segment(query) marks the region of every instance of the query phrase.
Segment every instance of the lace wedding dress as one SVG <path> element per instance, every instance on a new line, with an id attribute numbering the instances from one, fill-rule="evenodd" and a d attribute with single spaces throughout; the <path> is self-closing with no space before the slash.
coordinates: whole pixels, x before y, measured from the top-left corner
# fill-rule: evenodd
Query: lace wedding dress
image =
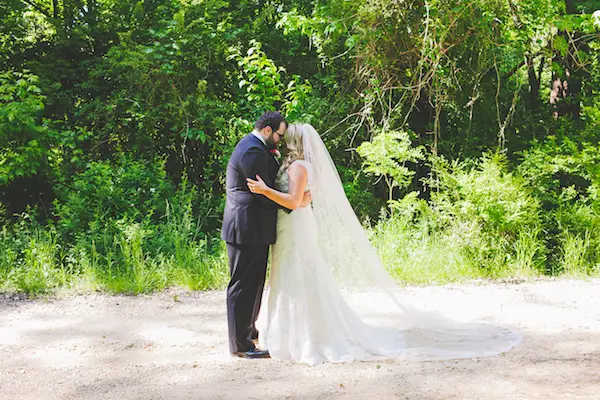
<path id="1" fill-rule="evenodd" d="M 487 324 L 459 324 L 430 312 L 423 312 L 404 305 L 396 299 L 402 294 L 378 259 L 344 194 L 339 177 L 324 145 L 314 129 L 308 129 L 304 136 L 305 160 L 294 161 L 306 167 L 313 202 L 312 206 L 297 209 L 289 214 L 279 210 L 277 226 L 277 241 L 273 247 L 268 286 L 257 323 L 261 348 L 268 349 L 273 359 L 289 359 L 312 365 L 324 362 L 347 362 L 355 360 L 390 358 L 443 359 L 496 355 L 509 349 L 521 342 L 521 336 L 511 329 Z M 356 312 L 361 301 L 375 302 L 386 323 L 381 326 L 373 326 L 363 322 Z M 276 183 L 279 191 L 288 192 L 288 175 L 285 171 L 278 176 Z"/>
<path id="2" fill-rule="evenodd" d="M 327 361 L 338 362 L 392 355 L 401 352 L 405 347 L 403 336 L 398 330 L 372 327 L 362 322 L 345 301 L 335 280 L 332 269 L 328 265 L 319 248 L 315 217 L 311 206 L 297 209 L 289 214 L 279 210 L 277 230 L 277 241 L 273 248 L 268 294 L 258 321 L 259 336 L 262 348 L 268 349 L 273 359 L 290 359 L 309 364 L 315 364 Z M 288 192 L 287 173 L 282 173 L 276 182 L 280 191 Z M 306 165 L 302 160 L 296 162 Z"/>

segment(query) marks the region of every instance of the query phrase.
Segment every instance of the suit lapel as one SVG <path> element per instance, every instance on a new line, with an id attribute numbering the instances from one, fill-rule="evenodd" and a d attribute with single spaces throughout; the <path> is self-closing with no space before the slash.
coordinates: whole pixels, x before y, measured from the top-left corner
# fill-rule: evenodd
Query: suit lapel
<path id="1" fill-rule="evenodd" d="M 269 153 L 269 155 L 273 160 L 270 165 L 271 165 L 271 169 L 273 177 L 275 177 L 276 176 L 280 166 L 278 161 L 277 160 L 273 155 Z"/>
<path id="2" fill-rule="evenodd" d="M 249 137 L 257 143 L 261 145 L 263 148 L 267 149 L 267 146 L 261 140 L 251 133 L 247 135 Z"/>
<path id="3" fill-rule="evenodd" d="M 267 146 L 261 140 L 251 133 L 247 136 L 251 139 L 249 140 L 254 140 L 255 142 L 260 144 L 265 150 L 268 156 L 271 160 L 269 161 L 270 171 L 271 172 L 273 177 L 275 177 L 279 169 L 280 165 L 279 161 L 277 159 L 274 155 L 270 153 Z"/>

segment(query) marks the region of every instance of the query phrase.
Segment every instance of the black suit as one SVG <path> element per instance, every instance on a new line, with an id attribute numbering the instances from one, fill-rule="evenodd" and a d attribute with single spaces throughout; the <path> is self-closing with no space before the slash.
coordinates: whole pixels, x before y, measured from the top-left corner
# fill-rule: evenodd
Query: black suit
<path id="1" fill-rule="evenodd" d="M 251 133 L 239 141 L 229 161 L 226 174 L 226 200 L 222 228 L 222 238 L 227 244 L 231 280 L 227 289 L 227 303 L 230 352 L 243 352 L 255 349 L 252 338 L 255 329 L 254 326 L 260 307 L 265 280 L 269 248 L 276 240 L 276 222 L 278 205 L 264 196 L 251 193 L 247 185 L 246 178 L 256 179 L 258 174 L 268 186 L 273 187 L 279 165 L 264 143 Z"/>

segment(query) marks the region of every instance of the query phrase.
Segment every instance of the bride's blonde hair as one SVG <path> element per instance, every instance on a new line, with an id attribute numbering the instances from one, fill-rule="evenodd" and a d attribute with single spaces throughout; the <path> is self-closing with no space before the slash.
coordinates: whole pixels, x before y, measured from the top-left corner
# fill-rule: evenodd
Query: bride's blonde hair
<path id="1" fill-rule="evenodd" d="M 280 168 L 279 173 L 280 174 L 287 170 L 292 163 L 297 160 L 304 160 L 303 132 L 304 124 L 290 124 L 285 133 L 285 140 L 287 149 L 287 153 L 282 163 Z"/>

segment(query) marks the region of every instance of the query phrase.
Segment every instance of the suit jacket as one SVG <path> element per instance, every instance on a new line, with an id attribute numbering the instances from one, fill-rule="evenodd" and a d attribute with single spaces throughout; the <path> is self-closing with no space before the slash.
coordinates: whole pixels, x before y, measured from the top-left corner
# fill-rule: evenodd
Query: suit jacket
<path id="1" fill-rule="evenodd" d="M 260 175 L 268 186 L 274 187 L 274 183 L 279 167 L 278 163 L 259 138 L 250 134 L 240 140 L 231 156 L 227 166 L 226 177 L 226 199 L 221 236 L 223 240 L 229 243 L 252 245 L 269 245 L 275 243 L 276 237 L 276 225 L 278 205 L 264 196 L 252 193 L 248 188 L 246 178 L 256 179 L 256 175 Z"/>

